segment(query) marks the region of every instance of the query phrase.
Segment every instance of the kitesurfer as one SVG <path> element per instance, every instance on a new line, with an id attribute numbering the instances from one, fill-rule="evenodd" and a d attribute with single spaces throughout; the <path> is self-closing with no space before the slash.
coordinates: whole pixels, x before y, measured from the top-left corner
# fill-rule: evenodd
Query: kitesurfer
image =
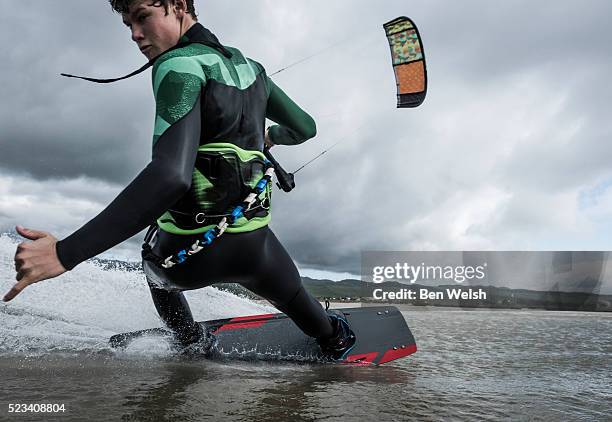
<path id="1" fill-rule="evenodd" d="M 50 233 L 16 227 L 19 234 L 33 241 L 19 244 L 15 258 L 18 282 L 3 299 L 9 301 L 31 284 L 60 275 L 151 226 L 145 240 L 143 265 L 155 306 L 161 318 L 186 348 L 198 343 L 210 348 L 214 339 L 194 321 L 183 291 L 201 288 L 217 282 L 236 282 L 266 299 L 291 318 L 302 331 L 317 340 L 326 354 L 335 360 L 346 356 L 356 339 L 344 317 L 326 311 L 304 288 L 294 263 L 270 228 L 270 185 L 257 195 L 252 207 L 235 216 L 211 245 L 178 265 L 164 266 L 161 260 L 192 244 L 213 228 L 250 194 L 266 172 L 267 162 L 261 151 L 274 145 L 296 145 L 316 135 L 314 120 L 299 107 L 269 78 L 260 64 L 243 56 L 239 49 L 223 46 L 215 36 L 197 21 L 193 0 L 110 0 L 112 8 L 121 15 L 140 51 L 151 61 L 156 111 L 151 162 L 118 196 L 107 208 L 73 234 L 58 242 Z M 266 131 L 266 117 L 277 123 Z"/>

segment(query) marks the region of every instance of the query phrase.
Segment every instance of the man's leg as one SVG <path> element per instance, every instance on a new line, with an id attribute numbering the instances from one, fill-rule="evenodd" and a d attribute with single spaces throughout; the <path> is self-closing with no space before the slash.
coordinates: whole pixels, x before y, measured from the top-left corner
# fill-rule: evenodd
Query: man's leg
<path id="1" fill-rule="evenodd" d="M 263 246 L 263 255 L 254 281 L 245 285 L 250 290 L 268 300 L 292 319 L 295 324 L 307 335 L 316 338 L 324 353 L 333 359 L 342 359 L 349 353 L 355 343 L 355 337 L 346 320 L 342 314 L 329 313 L 305 290 L 298 271 L 289 255 L 269 228 Z"/>
<path id="2" fill-rule="evenodd" d="M 194 321 L 191 311 L 183 293 L 178 291 L 169 291 L 161 289 L 149 283 L 150 290 L 154 304 L 159 315 L 168 328 L 174 332 L 176 337 L 182 345 L 187 346 L 201 340 L 203 334 L 203 330 L 200 325 Z"/>
<path id="3" fill-rule="evenodd" d="M 288 315 L 305 334 L 317 338 L 328 338 L 334 335 L 334 328 L 327 313 L 318 301 L 307 292 L 303 287 L 299 273 L 293 261 L 272 231 L 266 228 L 267 234 L 263 243 L 260 247 L 262 252 L 261 259 L 256 272 L 252 281 L 243 285 L 248 289 L 269 301 L 282 312 Z"/>
<path id="4" fill-rule="evenodd" d="M 142 263 L 144 271 L 155 307 L 160 317 L 167 327 L 174 333 L 176 338 L 182 345 L 187 346 L 199 342 L 203 336 L 203 328 L 193 318 L 190 308 L 184 295 L 181 291 L 170 287 L 165 275 L 161 269 L 156 267 L 153 263 L 145 259 Z M 157 228 L 151 227 L 144 239 L 159 255 L 158 234 Z"/>
<path id="5" fill-rule="evenodd" d="M 178 333 L 185 332 L 188 338 L 194 322 L 183 295 L 178 291 L 166 291 L 179 286 L 186 289 L 198 289 L 221 281 L 238 282 L 251 291 L 263 297 L 289 316 L 304 333 L 319 340 L 322 344 L 335 339 L 341 339 L 346 331 L 340 330 L 336 317 L 327 313 L 320 304 L 303 288 L 300 275 L 290 256 L 269 228 L 267 227 L 251 232 L 238 234 L 228 234 L 217 240 L 212 248 L 191 257 L 189 262 L 172 270 L 172 279 L 168 280 L 169 274 L 145 260 L 144 268 L 158 312 L 167 325 Z M 153 251 L 163 257 L 188 242 L 181 236 L 160 232 L 158 242 L 153 243 Z"/>

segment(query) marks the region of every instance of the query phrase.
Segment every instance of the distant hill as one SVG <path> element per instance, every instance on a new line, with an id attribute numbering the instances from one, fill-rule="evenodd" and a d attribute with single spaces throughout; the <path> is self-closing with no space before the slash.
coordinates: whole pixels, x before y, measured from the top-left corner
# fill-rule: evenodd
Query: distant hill
<path id="1" fill-rule="evenodd" d="M 327 280 L 316 280 L 304 277 L 302 279 L 308 291 L 320 300 L 328 299 L 358 301 L 382 303 L 372 297 L 374 289 L 382 289 L 387 292 L 394 292 L 405 289 L 414 291 L 418 293 L 420 289 L 426 289 L 431 292 L 444 292 L 448 289 L 482 289 L 486 294 L 486 300 L 437 299 L 433 300 L 394 300 L 388 302 L 395 303 L 408 303 L 419 306 L 472 307 L 517 309 L 524 308 L 556 310 L 593 311 L 612 312 L 612 295 L 600 295 L 592 293 L 547 291 L 537 291 L 522 289 L 512 289 L 504 287 L 484 286 L 453 285 L 433 286 L 414 284 L 409 285 L 396 282 L 387 282 L 379 284 L 368 283 L 358 280 L 346 280 L 335 282 Z M 592 284 L 592 280 L 585 280 L 582 284 Z"/>
<path id="2" fill-rule="evenodd" d="M 302 277 L 303 282 L 307 290 L 319 300 L 377 303 L 404 303 L 419 306 L 436 306 L 469 308 L 538 309 L 572 311 L 589 311 L 612 312 L 612 295 L 601 295 L 585 293 L 555 292 L 537 291 L 489 286 L 467 286 L 451 285 L 434 287 L 416 284 L 408 285 L 392 282 L 375 285 L 352 279 L 335 282 L 330 280 L 320 280 Z M 373 292 L 374 288 L 381 288 L 385 291 L 398 291 L 402 289 L 412 290 L 418 292 L 420 288 L 426 289 L 430 292 L 443 292 L 447 289 L 482 289 L 487 295 L 487 300 L 456 300 L 448 299 L 426 300 L 397 300 L 384 302 L 373 299 Z M 237 284 L 217 284 L 216 287 L 250 299 L 262 299 Z"/>

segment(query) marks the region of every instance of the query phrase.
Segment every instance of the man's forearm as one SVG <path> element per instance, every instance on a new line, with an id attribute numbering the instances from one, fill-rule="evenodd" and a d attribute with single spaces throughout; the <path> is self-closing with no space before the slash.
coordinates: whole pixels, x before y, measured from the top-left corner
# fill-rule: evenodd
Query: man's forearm
<path id="1" fill-rule="evenodd" d="M 163 170 L 151 163 L 109 206 L 98 215 L 73 234 L 57 243 L 57 253 L 61 263 L 68 271 L 80 263 L 109 249 L 135 235 L 151 224 L 180 198 L 190 187 L 167 179 L 167 175 L 160 174 Z"/>
<path id="2" fill-rule="evenodd" d="M 189 190 L 200 140 L 201 124 L 199 97 L 194 107 L 187 115 L 167 129 L 157 141 L 153 150 L 153 160 L 119 195 L 110 205 L 97 216 L 72 235 L 57 243 L 57 254 L 63 266 L 69 271 L 80 263 L 109 249 L 133 236 L 151 224 L 166 211 L 170 208 Z"/>
<path id="3" fill-rule="evenodd" d="M 266 113 L 266 117 L 280 124 L 271 127 L 268 134 L 271 142 L 278 145 L 296 145 L 301 143 L 316 136 L 316 125 L 311 116 L 302 109 L 294 102 L 273 82 L 269 79 L 270 89 L 270 93 Z"/>

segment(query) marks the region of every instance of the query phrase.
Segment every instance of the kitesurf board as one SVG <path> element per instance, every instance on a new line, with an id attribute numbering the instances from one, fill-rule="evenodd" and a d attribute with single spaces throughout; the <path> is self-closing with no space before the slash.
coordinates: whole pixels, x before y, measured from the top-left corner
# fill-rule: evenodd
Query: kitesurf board
<path id="1" fill-rule="evenodd" d="M 284 360 L 317 361 L 325 360 L 314 338 L 306 336 L 285 314 L 266 314 L 200 322 L 217 337 L 218 344 L 213 357 L 217 356 L 243 359 L 247 358 Z M 394 306 L 379 306 L 333 310 L 333 313 L 343 313 L 356 337 L 356 343 L 345 359 L 334 362 L 362 364 L 383 364 L 409 355 L 417 351 L 415 340 L 400 311 Z M 169 331 L 160 328 L 115 335 L 110 340 L 111 346 L 115 348 L 125 347 L 132 341 L 145 335 L 170 335 Z"/>

